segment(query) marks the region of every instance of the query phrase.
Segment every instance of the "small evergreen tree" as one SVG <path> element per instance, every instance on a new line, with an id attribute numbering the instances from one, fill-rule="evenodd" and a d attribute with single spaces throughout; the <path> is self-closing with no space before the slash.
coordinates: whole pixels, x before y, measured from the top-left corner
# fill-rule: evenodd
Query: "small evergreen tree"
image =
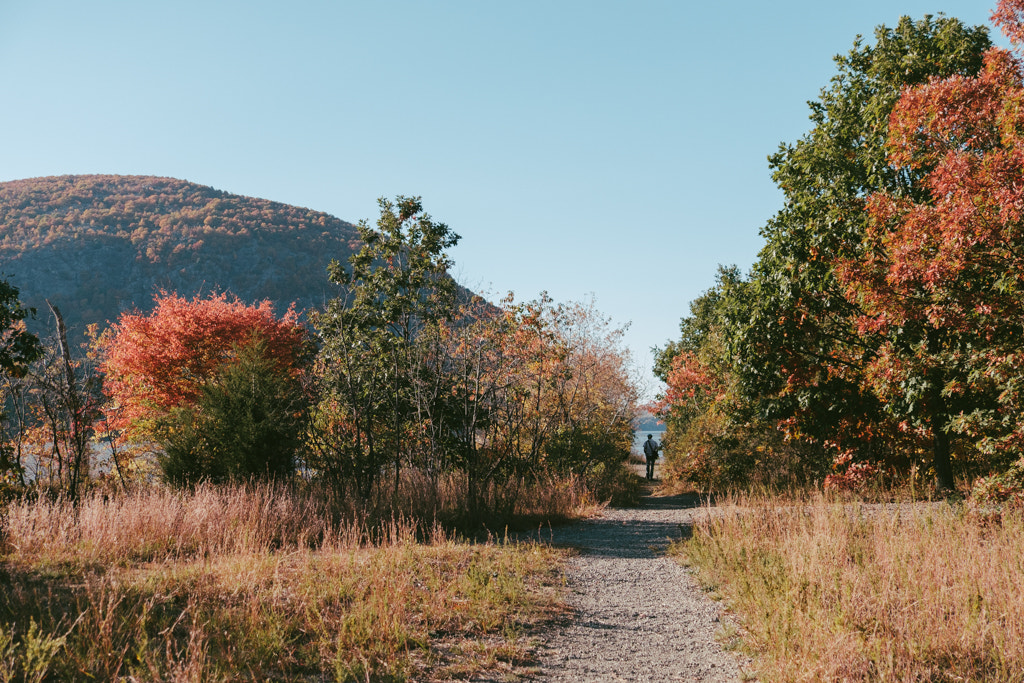
<path id="1" fill-rule="evenodd" d="M 251 343 L 236 348 L 235 358 L 222 366 L 212 379 L 203 385 L 201 395 L 195 404 L 175 409 L 168 417 L 162 445 L 165 451 L 161 464 L 165 477 L 174 484 L 187 485 L 204 479 L 215 482 L 287 478 L 294 474 L 306 419 L 307 400 L 300 377 L 282 368 L 268 353 L 264 339 L 255 336 Z"/>

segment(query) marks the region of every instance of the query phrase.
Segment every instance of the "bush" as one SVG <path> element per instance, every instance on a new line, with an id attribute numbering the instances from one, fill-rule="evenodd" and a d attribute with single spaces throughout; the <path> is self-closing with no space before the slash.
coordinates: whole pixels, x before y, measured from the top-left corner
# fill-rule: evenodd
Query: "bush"
<path id="1" fill-rule="evenodd" d="M 997 515 L 1008 509 L 1024 510 L 1024 458 L 1013 464 L 1006 472 L 982 478 L 977 481 L 972 489 L 969 500 L 969 506 L 976 512 L 988 515 Z"/>
<path id="2" fill-rule="evenodd" d="M 720 492 L 756 487 L 781 488 L 799 487 L 823 479 L 831 462 L 825 449 L 796 441 L 787 441 L 781 432 L 767 423 L 755 421 L 741 424 L 719 410 L 710 410 L 694 418 L 682 430 L 670 420 L 664 441 L 666 478 L 670 481 L 690 483 L 701 492 Z"/>
<path id="3" fill-rule="evenodd" d="M 187 485 L 203 480 L 218 482 L 287 478 L 295 472 L 296 455 L 301 445 L 307 404 L 298 378 L 281 369 L 275 361 L 267 356 L 263 342 L 258 339 L 237 350 L 237 358 L 221 368 L 214 378 L 203 386 L 201 395 L 195 406 L 179 408 L 171 412 L 164 430 L 162 444 L 165 452 L 160 461 L 166 479 L 177 485 Z"/>

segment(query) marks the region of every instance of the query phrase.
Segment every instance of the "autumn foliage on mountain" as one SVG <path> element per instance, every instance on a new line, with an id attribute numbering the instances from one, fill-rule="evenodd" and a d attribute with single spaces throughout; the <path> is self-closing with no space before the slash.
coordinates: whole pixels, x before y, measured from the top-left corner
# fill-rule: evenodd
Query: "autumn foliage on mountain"
<path id="1" fill-rule="evenodd" d="M 270 300 L 280 311 L 295 303 L 299 311 L 321 305 L 336 293 L 323 276 L 331 258 L 345 259 L 359 247 L 355 226 L 324 213 L 267 200 L 241 196 L 176 179 L 145 176 L 86 175 L 39 178 L 0 183 L 0 257 L 3 275 L 20 290 L 23 303 L 45 312 L 45 297 L 62 307 L 72 338 L 82 339 L 87 324 L 113 322 L 123 311 L 150 310 L 154 296 L 165 289 L 186 298 L 227 291 L 247 302 Z M 42 320 L 35 324 L 34 330 L 48 335 L 53 330 Z"/>
<path id="2" fill-rule="evenodd" d="M 899 477 L 930 471 L 940 489 L 953 490 L 958 478 L 1016 470 L 1024 451 L 1024 353 L 1020 322 L 1024 315 L 1024 136 L 1024 70 L 1016 53 L 989 45 L 982 28 L 969 28 L 952 19 L 928 17 L 917 23 L 904 18 L 896 29 L 878 28 L 874 46 L 856 45 L 849 55 L 836 58 L 840 73 L 811 110 L 815 128 L 795 146 L 784 146 L 772 160 L 776 179 L 787 195 L 787 207 L 762 231 L 768 241 L 749 278 L 724 278 L 697 303 L 683 325 L 684 337 L 662 350 L 658 368 L 669 385 L 661 407 L 670 418 L 670 436 L 682 474 L 711 487 L 737 482 L 737 470 L 712 476 L 695 465 L 704 457 L 723 465 L 732 462 L 736 433 L 768 455 L 742 458 L 738 478 L 823 478 L 835 487 L 855 486 L 883 473 Z M 1024 2 L 1002 0 L 993 16 L 1019 53 L 1024 43 Z M 696 397 L 710 393 L 718 396 L 695 408 Z M 771 432 L 785 437 L 773 444 L 763 442 Z"/>

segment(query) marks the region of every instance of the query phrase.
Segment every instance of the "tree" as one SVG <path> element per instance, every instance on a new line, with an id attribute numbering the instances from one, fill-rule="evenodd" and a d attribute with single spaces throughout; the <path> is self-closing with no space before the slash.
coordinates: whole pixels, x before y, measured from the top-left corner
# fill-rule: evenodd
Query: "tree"
<path id="1" fill-rule="evenodd" d="M 40 357 L 42 353 L 39 338 L 25 330 L 24 320 L 36 311 L 24 308 L 18 298 L 19 290 L 4 279 L 0 279 L 0 373 L 9 376 L 19 376 L 23 374 L 30 363 Z"/>
<path id="2" fill-rule="evenodd" d="M 419 370 L 417 340 L 425 326 L 455 315 L 455 286 L 447 272 L 451 262 L 445 252 L 459 241 L 459 236 L 424 212 L 420 198 L 399 196 L 394 203 L 382 198 L 378 201 L 381 211 L 374 230 L 363 220 L 358 227 L 364 247 L 350 258 L 347 267 L 334 260 L 328 270 L 330 281 L 343 288 L 341 296 L 330 301 L 325 310 L 311 316 L 321 342 L 316 367 L 321 399 L 314 410 L 313 444 L 316 467 L 338 487 L 353 483 L 360 494 L 368 498 L 388 465 L 394 469 L 396 488 L 400 469 L 410 456 L 414 410 L 413 378 Z"/>
<path id="3" fill-rule="evenodd" d="M 213 376 L 203 384 L 201 395 L 194 404 L 180 406 L 171 411 L 161 442 L 164 450 L 160 463 L 167 479 L 177 485 L 189 485 L 204 480 L 213 482 L 244 481 L 252 479 L 284 479 L 294 474 L 306 424 L 305 413 L 308 400 L 300 377 L 283 371 L 267 351 L 265 342 L 255 333 L 251 341 L 235 349 L 232 360 L 221 365 Z"/>
<path id="4" fill-rule="evenodd" d="M 475 301 L 456 307 L 454 284 L 446 273 L 451 263 L 445 252 L 459 237 L 424 213 L 419 199 L 399 197 L 394 203 L 380 199 L 381 213 L 375 229 L 359 224 L 365 247 L 350 259 L 347 267 L 332 263 L 330 279 L 345 290 L 313 319 L 322 344 L 315 368 L 320 390 L 310 429 L 313 470 L 337 487 L 350 487 L 365 498 L 384 490 L 384 475 L 393 470 L 396 490 L 402 469 L 412 469 L 436 484 L 443 474 L 465 477 L 470 517 L 477 518 L 485 498 L 501 487 L 501 505 L 514 506 L 521 481 L 551 474 L 578 474 L 596 483 L 628 456 L 636 394 L 628 373 L 628 358 L 619 345 L 621 335 L 588 304 L 555 306 L 548 297 L 518 305 L 509 296 L 499 307 Z"/>
<path id="5" fill-rule="evenodd" d="M 46 300 L 54 318 L 56 331 L 54 340 L 41 362 L 35 365 L 32 374 L 32 395 L 41 414 L 45 437 L 38 445 L 40 457 L 36 460 L 48 462 L 48 483 L 59 488 L 72 501 L 77 501 L 79 484 L 90 476 L 93 426 L 100 414 L 102 400 L 100 389 L 101 381 L 93 366 L 72 357 L 62 314 L 56 305 Z M 48 457 L 42 457 L 44 449 L 49 451 Z"/>
<path id="6" fill-rule="evenodd" d="M 19 378 L 8 377 L 5 387 L 11 458 L 12 472 L 21 488 L 31 484 L 49 489 L 52 493 L 62 495 L 72 502 L 77 500 L 80 486 L 92 475 L 94 423 L 98 420 L 102 403 L 101 380 L 94 363 L 84 355 L 74 358 L 68 345 L 61 310 L 54 304 L 47 300 L 55 325 L 55 332 L 41 347 L 42 355 L 26 368 Z"/>
<path id="7" fill-rule="evenodd" d="M 769 485 L 803 483 L 820 476 L 821 458 L 809 454 L 798 439 L 786 439 L 774 422 L 764 419 L 741 391 L 728 344 L 733 335 L 738 312 L 750 310 L 750 284 L 735 267 L 719 269 L 716 285 L 691 303 L 691 315 L 681 320 L 679 340 L 658 351 L 656 370 L 667 387 L 655 406 L 667 425 L 664 439 L 666 474 L 669 478 L 685 480 L 703 490 L 721 490 L 757 483 Z"/>
<path id="8" fill-rule="evenodd" d="M 558 343 L 566 349 L 563 367 L 554 372 L 552 406 L 546 409 L 554 412 L 560 419 L 546 447 L 546 464 L 555 474 L 573 473 L 583 477 L 591 490 L 600 491 L 605 488 L 605 482 L 613 478 L 629 454 L 633 440 L 633 420 L 637 412 L 638 393 L 631 372 L 631 356 L 621 343 L 626 328 L 615 326 L 597 310 L 595 301 L 571 302 L 555 308 L 554 330 Z"/>
<path id="9" fill-rule="evenodd" d="M 677 429 L 685 429 L 687 422 L 706 410 L 709 403 L 723 393 L 725 379 L 730 373 L 728 353 L 724 346 L 724 339 L 727 332 L 727 314 L 730 308 L 747 308 L 742 302 L 747 285 L 737 266 L 719 267 L 715 286 L 704 292 L 690 303 L 690 315 L 680 320 L 680 340 L 668 343 L 664 349 L 655 349 L 655 373 L 666 385 L 666 391 L 659 402 L 661 411 Z"/>
<path id="10" fill-rule="evenodd" d="M 761 232 L 767 240 L 752 271 L 747 307 L 733 310 L 726 344 L 741 396 L 764 416 L 778 423 L 790 437 L 830 446 L 838 461 L 895 459 L 903 449 L 891 447 L 905 413 L 873 392 L 865 373 L 882 345 L 902 341 L 878 328 L 869 334 L 857 325 L 863 313 L 858 299 L 849 297 L 835 270 L 839 262 L 856 262 L 864 257 L 863 237 L 868 227 L 867 197 L 881 191 L 921 200 L 927 196 L 926 169 L 889 166 L 886 155 L 890 114 L 903 88 L 928 82 L 930 78 L 977 75 L 989 43 L 986 31 L 940 15 L 916 21 L 903 17 L 895 29 L 878 27 L 874 45 L 864 45 L 859 38 L 847 55 L 834 58 L 839 72 L 811 108 L 812 130 L 794 145 L 784 145 L 770 158 L 774 180 L 786 194 L 786 205 Z M 936 462 L 941 470 L 945 449 L 940 438 L 935 443 Z"/>
<path id="11" fill-rule="evenodd" d="M 936 470 L 941 487 L 953 488 L 953 474 L 949 461 L 949 435 L 963 435 L 977 442 L 983 452 L 1004 462 L 1024 455 L 1024 426 L 1018 417 L 1024 407 L 1021 320 L 1024 315 L 1024 189 L 1020 180 L 1024 175 L 1024 113 L 1024 69 L 1009 51 L 992 47 L 985 55 L 981 73 L 937 78 L 904 92 L 891 118 L 888 158 L 893 172 L 921 177 L 920 192 L 906 193 L 883 188 L 870 198 L 862 259 L 843 261 L 840 274 L 849 298 L 862 307 L 858 330 L 861 335 L 880 334 L 887 338 L 867 368 L 869 380 L 875 391 L 917 426 L 928 428 L 934 437 Z M 1018 50 L 1022 47 L 1021 21 L 1024 2 L 1003 0 L 994 16 Z"/>
<path id="12" fill-rule="evenodd" d="M 201 397 L 204 384 L 257 335 L 263 344 L 267 356 L 280 371 L 293 375 L 301 375 L 309 352 L 308 339 L 293 308 L 278 320 L 269 301 L 252 306 L 227 298 L 227 294 L 214 294 L 204 300 L 197 296 L 191 302 L 172 293 L 163 292 L 156 298 L 154 310 L 150 315 L 124 314 L 98 341 L 103 357 L 101 367 L 106 377 L 105 391 L 120 411 L 118 417 L 119 427 L 130 429 L 140 438 L 152 436 L 159 420 L 175 408 L 192 405 Z"/>
<path id="13" fill-rule="evenodd" d="M 453 323 L 440 325 L 436 373 L 444 375 L 447 389 L 442 415 L 453 451 L 452 466 L 465 475 L 471 516 L 480 514 L 484 493 L 502 488 L 501 504 L 510 510 L 517 501 L 519 480 L 535 480 L 548 475 L 581 477 L 590 490 L 601 496 L 618 474 L 630 450 L 637 395 L 628 352 L 620 346 L 623 332 L 597 311 L 593 301 L 555 305 L 545 294 L 535 301 L 516 303 L 510 294 L 495 309 L 481 306 L 461 316 Z"/>
<path id="14" fill-rule="evenodd" d="M 0 492 L 6 484 L 14 482 L 25 485 L 21 448 L 26 427 L 23 383 L 19 381 L 25 374 L 30 364 L 42 356 L 42 348 L 38 338 L 26 330 L 24 320 L 35 312 L 23 307 L 19 300 L 19 290 L 4 279 L 0 279 L 0 374 L 4 381 L 4 391 L 1 396 L 0 414 L 5 426 L 4 438 L 0 445 Z M 14 424 L 7 424 L 10 413 L 8 406 L 13 408 Z"/>
<path id="15" fill-rule="evenodd" d="M 220 294 L 190 301 L 164 291 L 157 299 L 152 315 L 126 314 L 98 339 L 110 402 L 106 414 L 115 429 L 126 430 L 131 440 L 154 442 L 165 449 L 161 462 L 168 480 L 186 484 L 203 477 L 215 480 L 243 479 L 249 476 L 283 476 L 294 469 L 296 420 L 302 414 L 298 392 L 309 362 L 310 342 L 293 309 L 278 319 L 267 300 L 254 307 Z"/>
<path id="16" fill-rule="evenodd" d="M 555 304 L 544 294 L 537 300 L 515 305 L 508 299 L 504 307 L 509 333 L 501 339 L 507 346 L 502 355 L 514 361 L 511 386 L 516 392 L 501 409 L 518 417 L 511 442 L 522 473 L 535 475 L 543 472 L 564 475 L 572 473 L 595 480 L 613 471 L 628 455 L 632 442 L 632 421 L 636 412 L 637 392 L 630 374 L 630 355 L 620 344 L 624 331 L 598 312 L 594 301 Z"/>

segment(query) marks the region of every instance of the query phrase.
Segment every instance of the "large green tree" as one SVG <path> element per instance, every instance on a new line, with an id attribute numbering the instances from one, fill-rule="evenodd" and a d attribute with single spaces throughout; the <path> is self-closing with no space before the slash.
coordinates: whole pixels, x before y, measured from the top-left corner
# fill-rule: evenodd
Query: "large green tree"
<path id="1" fill-rule="evenodd" d="M 354 484 L 357 491 L 368 497 L 388 466 L 394 469 L 396 486 L 402 462 L 408 462 L 419 445 L 413 426 L 424 407 L 416 402 L 438 392 L 417 392 L 417 383 L 431 381 L 423 377 L 422 350 L 416 343 L 424 326 L 451 318 L 455 311 L 455 284 L 447 273 L 451 263 L 446 253 L 460 237 L 424 212 L 420 197 L 399 197 L 394 201 L 379 199 L 380 213 L 375 229 L 363 220 L 358 227 L 363 247 L 344 264 L 334 261 L 329 268 L 330 281 L 341 287 L 341 296 L 329 301 L 325 309 L 312 317 L 322 345 L 316 366 L 322 396 L 314 412 L 312 439 L 314 467 L 340 487 Z"/>
<path id="2" fill-rule="evenodd" d="M 904 16 L 895 28 L 878 27 L 873 45 L 857 40 L 849 54 L 836 56 L 837 73 L 818 100 L 810 103 L 813 128 L 795 144 L 782 146 L 770 159 L 774 180 L 785 194 L 785 207 L 761 230 L 766 242 L 752 271 L 748 309 L 736 312 L 729 349 L 741 391 L 767 415 L 781 423 L 791 435 L 829 444 L 853 459 L 880 459 L 906 413 L 903 407 L 882 402 L 870 389 L 863 371 L 885 340 L 882 335 L 866 335 L 856 327 L 862 313 L 856 301 L 849 301 L 836 275 L 836 263 L 862 259 L 863 238 L 869 219 L 865 207 L 868 196 L 880 191 L 925 202 L 927 168 L 893 167 L 886 157 L 890 115 L 903 89 L 936 78 L 977 75 L 990 42 L 985 27 L 967 27 L 957 19 L 941 16 L 914 21 Z M 934 463 L 940 485 L 950 484 L 949 444 L 941 419 L 921 425 L 934 431 Z M 930 410 L 948 413 L 948 407 L 935 402 Z"/>

